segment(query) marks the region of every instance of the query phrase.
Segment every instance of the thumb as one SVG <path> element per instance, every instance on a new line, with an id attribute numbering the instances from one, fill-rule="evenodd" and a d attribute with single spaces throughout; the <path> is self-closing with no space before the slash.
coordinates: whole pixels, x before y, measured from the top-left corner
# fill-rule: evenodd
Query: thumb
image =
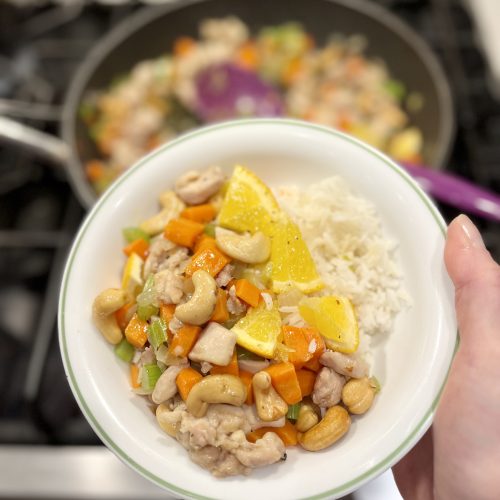
<path id="1" fill-rule="evenodd" d="M 448 229 L 445 250 L 445 262 L 449 275 L 455 286 L 455 297 L 457 317 L 462 340 L 464 340 L 475 331 L 481 332 L 482 337 L 488 332 L 498 328 L 500 317 L 500 269 L 486 249 L 480 234 L 478 230 L 469 218 L 464 215 L 460 215 L 452 221 Z"/>

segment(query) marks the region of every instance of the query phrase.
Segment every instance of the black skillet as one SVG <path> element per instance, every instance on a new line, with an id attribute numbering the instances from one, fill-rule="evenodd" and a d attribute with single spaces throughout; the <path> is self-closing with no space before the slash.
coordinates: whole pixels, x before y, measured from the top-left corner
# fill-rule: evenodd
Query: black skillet
<path id="1" fill-rule="evenodd" d="M 200 21 L 208 17 L 238 16 L 254 31 L 264 26 L 282 23 L 289 20 L 299 21 L 320 45 L 331 33 L 363 34 L 368 41 L 367 54 L 384 60 L 394 78 L 401 80 L 409 91 L 421 94 L 425 100 L 422 108 L 411 115 L 412 123 L 421 129 L 424 137 L 424 163 L 435 168 L 442 168 L 447 158 L 454 131 L 454 116 L 449 87 L 442 70 L 430 49 L 414 31 L 385 9 L 364 0 L 240 0 L 177 0 L 163 6 L 142 10 L 128 18 L 97 43 L 74 76 L 64 103 L 61 127 L 61 140 L 32 130 L 4 118 L 0 118 L 0 138 L 28 147 L 63 165 L 67 170 L 69 179 L 81 202 L 88 208 L 92 206 L 97 197 L 85 175 L 83 166 L 86 161 L 98 155 L 78 112 L 83 99 L 88 91 L 107 87 L 114 78 L 129 71 L 138 61 L 159 56 L 169 51 L 178 35 L 197 36 Z"/>

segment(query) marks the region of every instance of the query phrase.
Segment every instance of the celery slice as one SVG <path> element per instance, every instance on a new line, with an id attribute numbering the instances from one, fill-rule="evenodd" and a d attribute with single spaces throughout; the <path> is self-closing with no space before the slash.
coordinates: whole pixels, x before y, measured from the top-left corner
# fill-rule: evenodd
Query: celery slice
<path id="1" fill-rule="evenodd" d="M 150 242 L 150 236 L 144 231 L 137 227 L 127 227 L 122 230 L 122 233 L 125 240 L 130 243 L 138 239 L 143 239 L 148 242 Z"/>
<path id="2" fill-rule="evenodd" d="M 144 285 L 142 292 L 138 295 L 136 299 L 138 307 L 137 308 L 137 314 L 141 320 L 146 321 L 153 315 L 157 315 L 159 310 L 159 309 L 156 303 L 156 293 L 154 287 L 154 275 L 149 275 Z"/>
<path id="3" fill-rule="evenodd" d="M 147 321 L 151 316 L 156 315 L 157 315 L 159 311 L 158 307 L 152 304 L 150 304 L 146 305 L 138 306 L 137 310 L 137 314 L 140 319 L 144 321 Z"/>
<path id="4" fill-rule="evenodd" d="M 131 362 L 135 352 L 135 348 L 124 338 L 114 349 L 115 353 L 119 358 L 128 363 Z"/>
<path id="5" fill-rule="evenodd" d="M 204 230 L 204 234 L 205 234 L 210 237 L 215 238 L 215 224 L 208 223 L 207 225 L 206 223 Z"/>
<path id="6" fill-rule="evenodd" d="M 144 305 L 154 304 L 156 300 L 156 295 L 154 287 L 154 275 L 150 274 L 147 278 L 144 284 L 143 288 L 141 292 L 137 297 L 137 303 L 139 306 Z"/>
<path id="7" fill-rule="evenodd" d="M 161 371 L 157 364 L 150 364 L 142 366 L 141 381 L 141 387 L 146 391 L 151 391 L 155 388 L 156 383 L 162 372 Z"/>
<path id="8" fill-rule="evenodd" d="M 289 405 L 288 411 L 286 416 L 289 420 L 296 421 L 298 418 L 300 410 L 301 405 L 302 404 L 299 403 L 295 404 Z"/>
<path id="9" fill-rule="evenodd" d="M 151 345 L 155 350 L 166 341 L 167 337 L 167 329 L 165 321 L 159 318 L 155 318 L 151 323 L 148 329 L 148 338 Z"/>
<path id="10" fill-rule="evenodd" d="M 236 346 L 237 354 L 237 359 L 240 360 L 255 360 L 262 361 L 264 358 L 242 347 L 238 345 Z"/>

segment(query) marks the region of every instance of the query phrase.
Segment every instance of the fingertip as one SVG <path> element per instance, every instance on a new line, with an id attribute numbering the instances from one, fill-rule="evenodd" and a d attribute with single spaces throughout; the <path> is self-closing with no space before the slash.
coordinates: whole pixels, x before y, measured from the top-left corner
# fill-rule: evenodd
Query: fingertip
<path id="1" fill-rule="evenodd" d="M 488 259 L 488 265 L 491 258 L 485 247 L 482 237 L 478 229 L 466 215 L 461 214 L 452 221 L 448 228 L 444 256 L 446 268 L 455 286 L 460 287 L 466 282 L 470 280 L 486 261 L 482 259 Z"/>
<path id="2" fill-rule="evenodd" d="M 479 231 L 470 219 L 464 214 L 459 214 L 450 224 L 448 228 L 448 238 L 453 240 L 453 244 L 460 246 L 462 248 L 485 248 L 483 240 Z"/>

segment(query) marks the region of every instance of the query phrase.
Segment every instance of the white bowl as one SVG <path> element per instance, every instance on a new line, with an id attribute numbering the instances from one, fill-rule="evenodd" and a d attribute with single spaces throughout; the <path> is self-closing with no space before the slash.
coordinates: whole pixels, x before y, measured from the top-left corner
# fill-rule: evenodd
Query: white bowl
<path id="1" fill-rule="evenodd" d="M 176 495 L 189 498 L 255 499 L 260 498 L 331 498 L 347 494 L 392 466 L 416 443 L 430 425 L 452 358 L 456 341 L 456 329 L 452 289 L 443 264 L 445 224 L 435 206 L 410 177 L 385 156 L 372 148 L 344 134 L 312 124 L 290 120 L 259 120 L 229 122 L 201 129 L 181 137 L 150 154 L 121 176 L 96 204 L 79 231 L 68 259 L 62 284 L 59 308 L 59 339 L 67 377 L 81 410 L 104 443 L 123 461 L 145 477 Z M 339 442 L 327 450 L 312 453 L 296 448 L 288 449 L 288 461 L 254 471 L 251 476 L 217 479 L 191 462 L 182 446 L 160 430 L 144 399 L 131 393 L 125 364 L 121 363 L 93 325 L 91 319 L 91 307 L 94 297 L 104 288 L 118 286 L 123 265 L 121 229 L 155 213 L 160 192 L 172 186 L 174 180 L 185 171 L 217 164 L 229 171 L 237 163 L 247 165 L 272 186 L 294 183 L 304 186 L 335 174 L 344 177 L 355 191 L 373 202 L 377 208 L 387 234 L 398 241 L 405 286 L 413 301 L 413 306 L 398 316 L 393 333 L 375 346 L 373 373 L 381 380 L 382 390 L 370 412 L 355 421 L 349 433 Z"/>

